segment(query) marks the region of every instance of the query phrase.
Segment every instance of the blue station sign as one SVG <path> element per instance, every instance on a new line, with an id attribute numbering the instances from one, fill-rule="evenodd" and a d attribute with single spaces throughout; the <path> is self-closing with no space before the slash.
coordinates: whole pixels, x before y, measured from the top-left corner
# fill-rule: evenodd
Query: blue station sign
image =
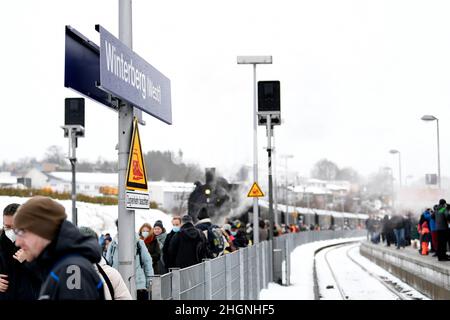
<path id="1" fill-rule="evenodd" d="M 70 26 L 66 26 L 65 39 L 65 71 L 64 86 L 75 90 L 85 96 L 113 109 L 118 107 L 116 99 L 119 99 L 130 104 L 134 107 L 172 125 L 171 98 L 171 89 L 170 80 L 98 24 L 95 29 L 100 32 L 101 45 L 99 46 Z"/>
<path id="2" fill-rule="evenodd" d="M 170 80 L 150 64 L 134 52 L 131 49 L 101 26 L 97 24 L 96 29 L 100 34 L 100 82 L 99 87 L 113 96 L 127 102 L 145 112 L 169 124 L 172 124 L 171 99 L 171 87 Z"/>

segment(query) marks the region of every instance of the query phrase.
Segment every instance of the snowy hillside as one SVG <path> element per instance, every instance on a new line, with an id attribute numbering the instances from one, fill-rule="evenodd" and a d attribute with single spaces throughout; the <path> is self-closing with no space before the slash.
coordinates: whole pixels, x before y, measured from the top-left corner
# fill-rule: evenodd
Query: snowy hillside
<path id="1" fill-rule="evenodd" d="M 109 232 L 113 236 L 117 233 L 115 223 L 118 216 L 118 206 L 108 206 L 81 202 L 77 202 L 78 214 L 78 225 L 91 227 L 93 229 L 99 234 Z M 168 233 L 172 230 L 171 216 L 159 210 L 151 209 L 149 210 L 135 210 L 135 226 L 137 231 L 142 224 L 146 222 L 153 225 L 156 220 L 161 220 Z M 11 203 L 17 203 L 22 204 L 30 198 L 0 196 L 0 209 L 1 213 L 6 206 Z M 71 200 L 56 200 L 65 207 L 68 218 L 68 220 L 71 220 Z M 0 215 L 0 221 L 2 224 L 2 213 Z"/>

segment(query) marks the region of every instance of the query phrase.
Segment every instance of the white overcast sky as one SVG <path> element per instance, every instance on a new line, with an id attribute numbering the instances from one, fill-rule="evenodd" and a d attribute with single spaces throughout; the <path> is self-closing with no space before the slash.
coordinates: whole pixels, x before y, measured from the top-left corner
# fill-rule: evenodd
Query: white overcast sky
<path id="1" fill-rule="evenodd" d="M 294 154 L 289 166 L 302 174 L 308 174 L 315 161 L 325 157 L 342 167 L 351 166 L 363 174 L 375 172 L 381 166 L 397 166 L 396 158 L 387 152 L 394 147 L 401 151 L 403 176 L 412 174 L 416 179 L 437 171 L 436 123 L 420 121 L 421 115 L 432 114 L 440 119 L 442 175 L 450 176 L 450 1 L 376 0 L 339 1 L 335 0 L 299 1 L 233 0 L 223 1 L 199 0 L 133 0 L 133 50 L 171 79 L 173 125 L 168 125 L 146 115 L 147 126 L 140 128 L 144 150 L 183 150 L 186 159 L 227 172 L 235 171 L 242 164 L 252 164 L 252 66 L 236 64 L 236 55 L 273 55 L 273 64 L 257 67 L 257 80 L 280 80 L 283 124 L 275 129 L 278 154 Z M 61 126 L 64 121 L 64 98 L 80 96 L 64 86 L 64 25 L 71 25 L 96 43 L 100 38 L 93 25 L 100 24 L 118 37 L 118 0 L 34 1 L 15 0 L 1 2 L 0 17 L 1 104 L 0 111 L 0 161 L 10 161 L 25 157 L 42 157 L 47 147 L 54 144 L 62 146 L 65 153 L 68 148 Z M 86 137 L 79 140 L 78 157 L 82 159 L 117 159 L 117 113 L 86 99 Z M 259 167 L 267 167 L 265 128 L 259 127 Z"/>

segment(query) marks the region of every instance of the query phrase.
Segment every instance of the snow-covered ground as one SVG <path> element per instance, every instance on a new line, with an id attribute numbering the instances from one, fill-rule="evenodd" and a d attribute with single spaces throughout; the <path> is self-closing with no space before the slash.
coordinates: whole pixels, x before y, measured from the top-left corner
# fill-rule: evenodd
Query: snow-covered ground
<path id="1" fill-rule="evenodd" d="M 100 235 L 100 234 L 108 232 L 114 237 L 117 232 L 115 222 L 118 216 L 118 206 L 110 206 L 80 202 L 77 202 L 78 216 L 78 225 L 91 227 L 94 230 Z M 156 220 L 161 220 L 168 233 L 172 230 L 171 216 L 159 210 L 151 209 L 149 210 L 135 210 L 135 226 L 137 231 L 143 223 L 147 222 L 153 225 Z M 30 198 L 14 197 L 0 196 L 0 209 L 1 213 L 6 206 L 11 203 L 15 203 L 22 204 Z M 56 200 L 65 207 L 69 221 L 72 217 L 71 212 L 72 205 L 71 200 Z M 2 213 L 0 215 L 0 227 L 2 224 Z"/>
<path id="2" fill-rule="evenodd" d="M 384 269 L 372 262 L 368 259 L 360 254 L 359 247 L 360 246 L 356 246 L 349 251 L 350 257 L 360 264 L 372 273 L 381 278 L 386 280 L 386 281 L 394 283 L 397 287 L 401 288 L 401 291 L 408 296 L 418 299 L 426 300 L 430 300 L 430 298 L 426 296 L 407 284 Z"/>
<path id="3" fill-rule="evenodd" d="M 347 239 L 337 239 L 314 242 L 297 247 L 291 254 L 291 281 L 292 285 L 288 287 L 279 285 L 274 283 L 270 283 L 268 289 L 263 289 L 260 294 L 260 299 L 265 300 L 314 300 L 314 294 L 313 265 L 314 263 L 314 251 L 324 246 L 339 243 L 365 239 L 363 238 L 351 238 Z M 334 250 L 328 255 L 336 274 L 340 274 L 339 282 L 346 290 L 351 299 L 363 299 L 367 300 L 376 299 L 390 300 L 398 298 L 395 295 L 346 257 L 346 251 L 350 248 L 348 246 Z M 401 287 L 403 292 L 407 293 L 413 297 L 426 300 L 428 298 L 378 266 L 359 254 L 359 246 L 353 244 L 353 248 L 349 252 L 350 256 L 370 272 L 380 277 L 383 277 Z M 317 269 L 322 294 L 324 292 L 323 288 L 332 283 L 329 277 L 330 272 L 326 265 L 318 262 Z M 341 299 L 337 290 L 330 290 L 324 298 L 329 299 Z"/>
<path id="4" fill-rule="evenodd" d="M 361 257 L 359 254 L 359 245 L 347 245 L 340 247 L 334 247 L 328 248 L 318 253 L 316 257 L 316 265 L 321 299 L 330 300 L 338 300 L 342 298 L 337 285 L 339 285 L 345 296 L 350 300 L 398 300 L 399 298 L 395 293 L 391 291 L 378 280 L 371 276 L 358 265 L 354 263 L 351 259 L 347 257 L 347 252 L 353 257 Z M 374 265 L 370 262 L 365 264 L 367 269 L 377 273 L 383 271 L 387 277 L 388 273 L 376 265 Z M 413 289 L 409 288 L 408 293 L 417 292 Z M 422 294 L 418 293 L 420 300 L 425 298 Z M 337 278 L 338 284 L 336 284 L 334 277 Z M 331 265 L 331 272 L 327 262 Z M 402 288 L 408 285 L 403 284 Z"/>
<path id="5" fill-rule="evenodd" d="M 313 271 L 314 251 L 321 247 L 335 243 L 348 242 L 363 239 L 361 238 L 348 238 L 346 239 L 338 239 L 319 241 L 302 245 L 293 250 L 291 257 L 291 286 L 288 287 L 279 285 L 274 283 L 269 283 L 268 289 L 261 290 L 260 295 L 260 299 L 265 300 L 314 300 L 314 291 Z"/>

